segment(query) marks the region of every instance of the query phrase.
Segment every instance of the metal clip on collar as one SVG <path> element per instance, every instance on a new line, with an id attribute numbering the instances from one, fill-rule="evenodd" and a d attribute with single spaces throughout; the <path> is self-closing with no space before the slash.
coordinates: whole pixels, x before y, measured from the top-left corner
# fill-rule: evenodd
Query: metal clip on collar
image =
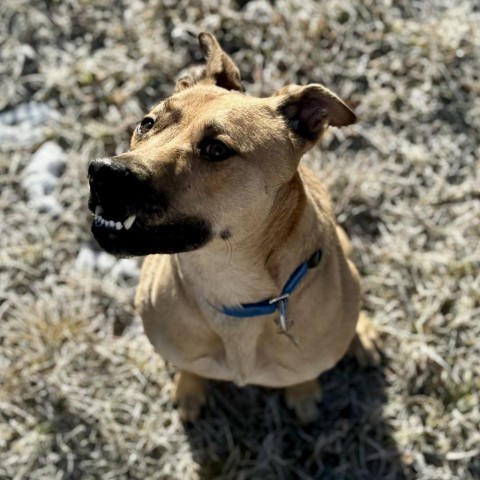
<path id="1" fill-rule="evenodd" d="M 276 322 L 279 328 L 279 333 L 285 334 L 294 344 L 298 346 L 298 340 L 288 332 L 293 324 L 287 317 L 287 309 L 289 298 L 305 275 L 307 274 L 308 270 L 318 266 L 322 257 L 322 250 L 317 250 L 308 260 L 299 265 L 289 278 L 279 296 L 272 299 L 264 300 L 260 302 L 243 304 L 239 307 L 223 307 L 219 310 L 225 314 L 233 317 L 242 318 L 259 316 L 271 314 L 278 310 L 280 316 Z"/>

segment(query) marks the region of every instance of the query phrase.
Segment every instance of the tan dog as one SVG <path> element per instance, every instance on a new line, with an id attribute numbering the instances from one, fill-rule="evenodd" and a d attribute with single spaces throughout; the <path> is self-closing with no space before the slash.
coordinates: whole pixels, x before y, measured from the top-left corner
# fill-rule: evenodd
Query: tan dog
<path id="1" fill-rule="evenodd" d="M 206 378 L 273 387 L 286 387 L 286 400 L 303 423 L 315 419 L 320 392 L 317 376 L 337 363 L 351 346 L 360 359 L 378 361 L 373 328 L 362 316 L 358 325 L 360 293 L 358 274 L 349 257 L 350 247 L 346 235 L 336 224 L 328 194 L 317 178 L 304 166 L 298 166 L 303 153 L 312 148 L 329 125 L 339 127 L 355 122 L 355 115 L 338 97 L 321 85 L 290 86 L 265 99 L 243 95 L 239 71 L 211 34 L 203 33 L 198 37 L 206 59 L 206 66 L 179 80 L 174 94 L 154 108 L 137 127 L 128 152 L 112 158 L 96 160 L 89 167 L 91 194 L 88 207 L 96 213 L 91 230 L 102 247 L 116 255 L 146 255 L 136 296 L 136 306 L 142 318 L 146 334 L 158 352 L 179 369 L 174 393 L 182 418 L 194 421 L 206 399 Z M 288 298 L 272 302 L 275 312 L 248 318 L 238 318 L 225 311 L 251 311 L 244 305 L 277 298 L 298 268 L 304 272 Z"/>

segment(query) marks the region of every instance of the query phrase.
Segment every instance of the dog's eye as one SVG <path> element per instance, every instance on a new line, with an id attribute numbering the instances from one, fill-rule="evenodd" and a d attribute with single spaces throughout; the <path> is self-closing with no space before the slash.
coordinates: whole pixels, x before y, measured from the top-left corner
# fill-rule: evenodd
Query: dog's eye
<path id="1" fill-rule="evenodd" d="M 216 139 L 204 139 L 200 145 L 200 150 L 201 154 L 209 160 L 214 162 L 221 161 L 225 160 L 235 154 L 235 152 L 222 142 Z"/>
<path id="2" fill-rule="evenodd" d="M 139 134 L 143 134 L 150 130 L 153 126 L 155 122 L 154 118 L 149 117 L 145 117 L 138 126 L 138 130 Z"/>

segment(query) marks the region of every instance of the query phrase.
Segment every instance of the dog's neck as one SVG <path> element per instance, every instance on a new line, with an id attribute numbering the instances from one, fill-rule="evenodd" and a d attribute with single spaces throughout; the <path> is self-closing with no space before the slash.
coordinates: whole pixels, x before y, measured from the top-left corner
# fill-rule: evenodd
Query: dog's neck
<path id="1" fill-rule="evenodd" d="M 242 238 L 236 238 L 235 232 L 231 240 L 216 240 L 207 246 L 196 251 L 177 255 L 176 260 L 179 274 L 199 302 L 206 302 L 216 307 L 229 306 L 237 306 L 243 303 L 255 302 L 277 296 L 294 269 L 320 247 L 320 231 L 318 227 L 318 218 L 313 201 L 309 198 L 298 173 L 291 181 L 279 189 L 269 211 L 261 225 L 252 225 Z"/>

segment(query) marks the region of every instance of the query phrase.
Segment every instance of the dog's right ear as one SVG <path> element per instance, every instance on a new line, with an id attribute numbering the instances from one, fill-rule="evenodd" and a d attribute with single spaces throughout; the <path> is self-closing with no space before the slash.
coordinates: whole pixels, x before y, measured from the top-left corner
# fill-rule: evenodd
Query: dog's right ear
<path id="1" fill-rule="evenodd" d="M 315 141 L 319 139 L 321 135 L 329 125 L 338 127 L 348 125 L 354 123 L 356 119 L 355 115 L 352 111 L 338 96 L 322 85 L 318 84 L 313 84 L 303 87 L 296 85 L 286 86 L 273 95 L 283 97 L 279 109 L 292 130 L 300 136 L 311 141 Z"/>
<path id="2" fill-rule="evenodd" d="M 200 68 L 195 67 L 189 71 L 189 75 L 183 77 L 177 80 L 176 88 L 176 92 L 182 91 L 196 84 L 212 84 L 225 89 L 244 92 L 244 88 L 241 82 L 240 71 L 233 61 L 222 49 L 215 37 L 211 34 L 206 32 L 201 32 L 198 37 L 200 47 L 206 61 L 206 65 Z"/>

